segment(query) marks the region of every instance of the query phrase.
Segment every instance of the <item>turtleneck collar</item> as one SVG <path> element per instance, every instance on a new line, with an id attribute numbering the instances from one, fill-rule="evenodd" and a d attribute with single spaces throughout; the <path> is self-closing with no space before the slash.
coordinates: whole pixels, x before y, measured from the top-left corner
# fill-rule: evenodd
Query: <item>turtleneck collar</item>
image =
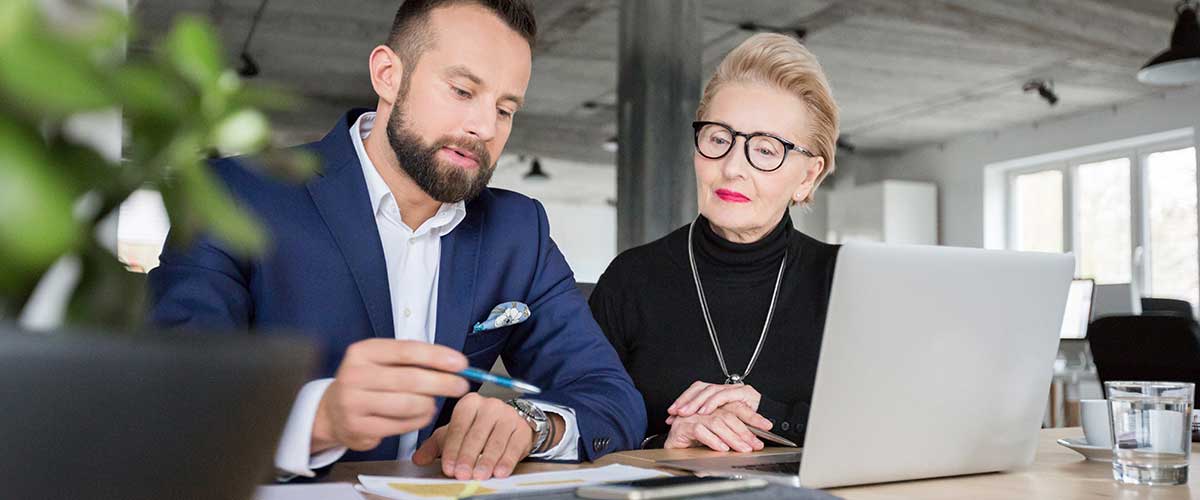
<path id="1" fill-rule="evenodd" d="M 712 267 L 718 270 L 736 271 L 736 273 L 719 273 L 731 278 L 738 274 L 750 274 L 746 278 L 758 277 L 759 271 L 774 276 L 787 249 L 793 225 L 789 215 L 786 210 L 781 220 L 772 231 L 759 240 L 751 243 L 736 243 L 725 239 L 714 232 L 708 219 L 701 215 L 696 223 L 694 242 L 698 265 L 708 264 L 702 267 Z"/>

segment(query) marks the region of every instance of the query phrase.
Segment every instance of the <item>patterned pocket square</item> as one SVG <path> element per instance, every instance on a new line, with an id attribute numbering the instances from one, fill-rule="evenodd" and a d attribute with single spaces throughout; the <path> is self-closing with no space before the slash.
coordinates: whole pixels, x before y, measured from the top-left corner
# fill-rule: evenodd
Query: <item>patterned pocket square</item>
<path id="1" fill-rule="evenodd" d="M 499 304 L 492 309 L 487 319 L 474 325 L 472 333 L 478 333 L 496 329 L 521 323 L 528 319 L 531 315 L 531 311 L 527 305 L 521 302 L 512 301 Z"/>

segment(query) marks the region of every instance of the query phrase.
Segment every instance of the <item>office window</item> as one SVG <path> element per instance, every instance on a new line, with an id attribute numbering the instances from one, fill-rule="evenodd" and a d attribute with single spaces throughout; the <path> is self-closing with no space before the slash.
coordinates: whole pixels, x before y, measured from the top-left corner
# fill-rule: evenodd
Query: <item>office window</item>
<path id="1" fill-rule="evenodd" d="M 1131 279 L 1131 233 L 1130 162 L 1127 157 L 1082 164 L 1075 169 L 1074 218 L 1076 263 L 1078 276 L 1092 278 L 1099 284 L 1129 283 Z"/>
<path id="2" fill-rule="evenodd" d="M 1200 300 L 1200 257 L 1198 253 L 1197 226 L 1197 189 L 1195 148 L 1186 148 L 1148 154 L 1145 160 L 1145 175 L 1148 234 L 1148 278 L 1145 289 L 1149 296 L 1189 300 L 1195 306 Z"/>
<path id="3" fill-rule="evenodd" d="M 1016 249 L 1030 251 L 1063 252 L 1063 177 L 1062 172 L 1055 170 L 1044 171 L 1018 175 L 1013 180 L 1013 209 L 1012 213 L 1015 223 L 1013 232 Z"/>
<path id="4" fill-rule="evenodd" d="M 1141 297 L 1175 298 L 1190 301 L 1195 309 L 1200 303 L 1200 246 L 1196 150 L 1193 137 L 1187 135 L 1106 150 L 1091 147 L 1076 157 L 1061 155 L 1064 159 L 1020 167 L 1006 172 L 1006 245 L 1009 249 L 1075 253 L 1078 278 L 1092 278 L 1099 284 L 1133 284 Z"/>

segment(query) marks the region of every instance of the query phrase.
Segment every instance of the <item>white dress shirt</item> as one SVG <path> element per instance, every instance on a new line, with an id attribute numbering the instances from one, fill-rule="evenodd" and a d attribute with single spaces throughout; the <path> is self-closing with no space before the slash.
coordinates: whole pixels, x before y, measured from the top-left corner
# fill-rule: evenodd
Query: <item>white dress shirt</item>
<path id="1" fill-rule="evenodd" d="M 349 131 L 365 178 L 386 262 L 395 334 L 397 339 L 433 342 L 436 330 L 437 292 L 440 262 L 441 238 L 451 232 L 466 216 L 465 202 L 442 204 L 437 213 L 414 231 L 404 223 L 392 193 L 366 153 L 363 142 L 373 129 L 375 112 L 368 112 L 361 115 Z M 299 392 L 284 430 L 275 458 L 276 467 L 284 474 L 312 477 L 316 474 L 311 470 L 333 464 L 348 450 L 344 446 L 314 454 L 310 452 L 312 426 L 320 400 L 333 378 L 310 381 Z M 540 401 L 534 401 L 541 410 L 561 415 L 566 425 L 566 431 L 558 445 L 533 457 L 548 459 L 576 460 L 578 456 L 578 430 L 574 412 L 571 408 Z M 409 459 L 416 448 L 418 430 L 400 436 L 398 459 Z"/>

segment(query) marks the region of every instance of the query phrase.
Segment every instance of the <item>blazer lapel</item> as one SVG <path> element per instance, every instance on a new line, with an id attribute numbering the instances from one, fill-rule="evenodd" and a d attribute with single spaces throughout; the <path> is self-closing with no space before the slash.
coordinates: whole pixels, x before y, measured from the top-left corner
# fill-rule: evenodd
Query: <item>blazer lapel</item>
<path id="1" fill-rule="evenodd" d="M 356 283 L 376 337 L 395 338 L 387 270 L 384 255 L 361 166 L 349 135 L 349 128 L 362 112 L 352 110 L 315 148 L 324 161 L 323 174 L 309 181 L 307 188 L 317 208 L 338 246 Z"/>
<path id="2" fill-rule="evenodd" d="M 467 215 L 455 229 L 441 239 L 441 252 L 437 289 L 437 320 L 435 343 L 461 351 L 472 322 L 471 313 L 474 309 L 474 292 L 481 242 L 481 211 L 468 205 Z"/>

